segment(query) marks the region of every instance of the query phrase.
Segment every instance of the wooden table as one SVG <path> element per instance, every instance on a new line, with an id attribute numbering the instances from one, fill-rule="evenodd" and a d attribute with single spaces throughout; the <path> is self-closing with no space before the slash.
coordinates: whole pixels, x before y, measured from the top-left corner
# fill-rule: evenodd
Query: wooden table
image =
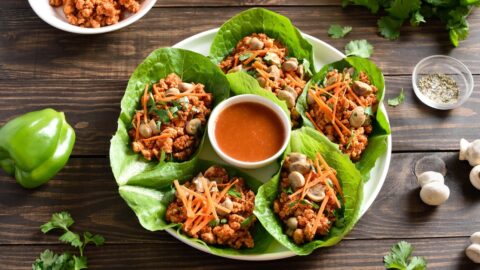
<path id="1" fill-rule="evenodd" d="M 0 12 L 0 124 L 29 111 L 50 107 L 66 112 L 67 119 L 76 128 L 77 140 L 73 154 L 67 166 L 49 183 L 34 190 L 24 190 L 11 178 L 0 172 L 0 269 L 28 269 L 40 252 L 48 248 L 59 252 L 69 247 L 57 241 L 57 235 L 43 235 L 38 228 L 55 212 L 68 210 L 76 220 L 75 229 L 82 231 L 87 230 L 104 235 L 108 241 L 104 247 L 87 249 L 90 269 L 184 269 L 189 268 L 208 269 L 241 268 L 255 269 L 384 269 L 382 259 L 392 245 L 404 239 L 415 245 L 415 255 L 427 256 L 429 269 L 476 269 L 463 253 L 470 234 L 480 230 L 480 191 L 475 190 L 468 181 L 469 164 L 458 161 L 459 138 L 472 140 L 480 137 L 480 92 L 478 86 L 464 107 L 452 111 L 442 112 L 427 108 L 414 95 L 411 85 L 411 73 L 415 64 L 422 58 L 434 54 L 447 54 L 462 60 L 473 72 L 476 85 L 480 85 L 480 11 L 470 15 L 470 38 L 453 50 L 443 25 L 434 22 L 420 28 L 405 26 L 398 41 L 389 41 L 377 36 L 376 17 L 366 9 L 354 7 L 342 9 L 338 1 L 318 0 L 266 0 L 256 3 L 252 0 L 203 0 L 201 8 L 194 0 L 161 0 L 143 19 L 127 28 L 113 33 L 93 36 L 75 35 L 56 30 L 39 19 L 24 0 L 2 0 Z M 164 232 L 151 233 L 141 227 L 133 213 L 118 195 L 117 187 L 109 166 L 108 153 L 109 141 L 116 128 L 120 100 L 130 75 L 137 65 L 155 48 L 171 45 L 194 34 L 219 26 L 233 15 L 253 5 L 266 6 L 289 17 L 300 30 L 324 40 L 341 50 L 350 39 L 367 39 L 376 47 L 372 59 L 383 69 L 387 84 L 387 99 L 396 96 L 403 87 L 406 91 L 406 103 L 395 108 L 388 107 L 393 136 L 393 152 L 390 170 L 381 192 L 370 209 L 362 218 L 348 237 L 335 247 L 318 250 L 308 257 L 298 257 L 272 262 L 240 262 L 208 255 L 187 246 Z M 435 155 L 444 159 L 449 170 L 445 181 L 452 191 L 449 202 L 437 208 L 427 206 L 420 201 L 413 169 L 415 161 L 426 155 Z M 329 39 L 326 29 L 333 23 L 353 26 L 354 30 L 344 39 Z"/>

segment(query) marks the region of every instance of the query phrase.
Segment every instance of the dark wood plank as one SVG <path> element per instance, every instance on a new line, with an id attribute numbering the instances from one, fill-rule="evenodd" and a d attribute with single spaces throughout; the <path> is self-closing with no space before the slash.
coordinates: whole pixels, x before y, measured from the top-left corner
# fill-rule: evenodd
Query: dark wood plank
<path id="1" fill-rule="evenodd" d="M 126 80 L 137 65 L 155 48 L 172 45 L 188 36 L 219 26 L 226 20 L 246 8 L 232 7 L 221 8 L 156 8 L 140 21 L 120 31 L 103 35 L 89 36 L 74 35 L 57 30 L 43 22 L 29 9 L 13 10 L 0 10 L 0 54 L 2 61 L 0 72 L 3 79 L 49 78 L 66 79 L 80 78 L 93 80 L 103 78 Z M 276 7 L 272 9 L 290 17 L 301 30 L 326 41 L 341 50 L 350 39 L 368 39 L 375 47 L 374 59 L 386 74 L 410 74 L 415 64 L 423 57 L 434 54 L 449 54 L 465 62 L 475 74 L 480 74 L 480 67 L 475 64 L 479 58 L 472 55 L 480 41 L 480 12 L 474 12 L 469 19 L 471 32 L 468 40 L 462 43 L 460 47 L 453 50 L 443 25 L 434 22 L 420 28 L 405 26 L 401 37 L 398 41 L 388 41 L 377 35 L 376 23 L 378 16 L 370 13 L 367 9 L 355 7 L 350 8 L 313 6 L 308 8 L 308 13 L 305 7 Z M 327 29 L 331 23 L 337 23 L 355 26 L 353 32 L 345 39 L 330 39 L 327 35 Z M 178 18 L 190 18 L 182 20 Z"/>
<path id="2" fill-rule="evenodd" d="M 56 237 L 42 235 L 38 227 L 48 220 L 53 212 L 68 210 L 76 221 L 75 229 L 82 231 L 87 230 L 102 234 L 112 243 L 163 243 L 175 241 L 163 232 L 151 233 L 141 228 L 134 215 L 117 193 L 117 186 L 108 166 L 108 159 L 100 158 L 72 158 L 66 168 L 47 184 L 35 190 L 26 190 L 17 185 L 13 179 L 1 173 L 0 178 L 0 245 L 23 244 L 56 243 Z M 419 199 L 419 189 L 412 171 L 416 160 L 430 153 L 419 153 L 417 154 L 394 154 L 391 167 L 384 186 L 376 201 L 347 238 L 352 239 L 364 239 L 446 237 L 468 236 L 478 230 L 480 203 L 480 191 L 475 190 L 468 181 L 469 166 L 464 162 L 457 161 L 457 153 L 435 153 L 444 159 L 449 169 L 445 182 L 451 189 L 451 197 L 445 205 L 437 208 L 426 206 Z"/>
<path id="3" fill-rule="evenodd" d="M 278 5 L 287 6 L 341 6 L 341 0 L 336 1 L 328 0 L 295 0 L 291 1 L 285 0 L 210 0 L 202 1 L 201 3 L 193 1 L 185 0 L 158 0 L 155 5 L 155 7 L 163 7 L 161 8 L 170 7 L 213 7 L 236 6 L 280 6 Z M 28 1 L 6 0 L 2 2 L 2 8 L 30 8 Z"/>
<path id="4" fill-rule="evenodd" d="M 109 142 L 116 129 L 116 120 L 119 114 L 121 100 L 127 81 L 123 80 L 92 80 L 76 79 L 71 81 L 63 79 L 53 80 L 49 79 L 45 80 L 26 79 L 28 80 L 0 80 L 0 125 L 17 116 L 26 112 L 51 107 L 61 111 L 65 111 L 67 119 L 71 125 L 75 127 L 77 139 L 73 155 L 108 155 Z M 480 84 L 480 76 L 475 76 L 475 82 L 477 86 L 470 99 L 461 108 L 447 112 L 438 111 L 428 108 L 416 98 L 411 85 L 411 78 L 407 76 L 386 76 L 387 94 L 386 99 L 395 97 L 403 87 L 406 92 L 406 103 L 394 108 L 387 106 L 392 128 L 394 151 L 436 151 L 455 150 L 459 148 L 459 139 L 463 137 L 470 140 L 477 139 L 480 131 L 480 123 L 477 119 L 480 112 L 480 92 L 477 91 Z"/>
<path id="5" fill-rule="evenodd" d="M 383 257 L 398 240 L 344 240 L 336 246 L 319 250 L 306 257 L 299 256 L 278 261 L 256 262 L 235 261 L 206 254 L 189 247 L 182 243 L 136 244 L 106 245 L 102 247 L 87 249 L 87 255 L 90 269 L 210 269 L 339 269 L 366 270 L 383 269 Z M 415 247 L 414 256 L 423 256 L 428 260 L 428 269 L 440 269 L 444 270 L 467 269 L 472 270 L 480 268 L 474 264 L 464 255 L 464 250 L 468 245 L 468 240 L 465 236 L 460 238 L 420 239 L 409 240 Z M 52 249 L 57 252 L 63 252 L 66 247 L 58 245 L 53 246 L 45 245 L 31 245 L 27 247 L 15 245 L 0 246 L 0 261 L 11 270 L 27 269 L 39 254 L 46 249 Z"/>

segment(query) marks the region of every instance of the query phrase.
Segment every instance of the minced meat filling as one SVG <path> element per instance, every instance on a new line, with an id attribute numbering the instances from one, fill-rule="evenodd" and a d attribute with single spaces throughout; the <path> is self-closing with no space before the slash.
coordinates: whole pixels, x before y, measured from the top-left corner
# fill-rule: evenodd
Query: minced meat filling
<path id="1" fill-rule="evenodd" d="M 317 130 L 324 134 L 333 142 L 339 145 L 340 150 L 347 155 L 354 161 L 358 161 L 368 144 L 368 137 L 372 130 L 372 118 L 378 104 L 376 94 L 378 90 L 370 81 L 368 77 L 364 72 L 360 72 L 358 79 L 352 79 L 356 71 L 352 68 L 346 68 L 341 72 L 335 69 L 327 73 L 326 77 L 323 83 L 323 88 L 315 85 L 309 90 L 307 102 L 308 100 L 309 107 L 306 114 Z"/>
<path id="2" fill-rule="evenodd" d="M 307 73 L 303 63 L 304 59 L 298 59 L 294 57 L 288 57 L 288 51 L 286 47 L 277 40 L 273 39 L 262 33 L 254 33 L 240 40 L 233 52 L 222 61 L 219 66 L 225 73 L 229 73 L 239 71 L 244 71 L 256 78 L 260 86 L 265 89 L 274 93 L 280 99 L 285 101 L 291 112 L 291 115 L 294 125 L 298 125 L 299 115 L 295 108 L 295 104 L 303 89 L 308 79 Z"/>
<path id="3" fill-rule="evenodd" d="M 166 220 L 173 223 L 177 223 L 182 225 L 182 231 L 187 235 L 191 237 L 203 240 L 208 244 L 214 245 L 227 246 L 237 249 L 254 247 L 254 241 L 250 231 L 256 219 L 253 214 L 255 195 L 252 191 L 247 188 L 243 179 L 238 177 L 229 178 L 227 171 L 223 168 L 219 166 L 212 166 L 203 173 L 201 173 L 191 180 L 186 182 L 182 185 L 175 181 L 176 195 L 175 200 L 169 204 L 166 213 Z"/>
<path id="4" fill-rule="evenodd" d="M 282 168 L 279 195 L 273 204 L 273 210 L 283 222 L 286 234 L 292 238 L 295 243 L 299 245 L 310 242 L 316 237 L 324 236 L 328 234 L 336 219 L 334 212 L 342 206 L 337 196 L 341 191 L 341 187 L 336 176 L 336 172 L 326 164 L 325 160 L 318 153 L 316 161 L 312 161 L 304 155 L 299 153 L 290 153 L 286 158 Z"/>
<path id="5" fill-rule="evenodd" d="M 169 161 L 175 160 L 180 161 L 188 160 L 198 147 L 200 143 L 202 135 L 213 106 L 213 95 L 204 90 L 204 85 L 199 83 L 191 83 L 183 82 L 178 75 L 171 73 L 165 78 L 154 84 L 150 90 L 147 84 L 140 100 L 141 106 L 136 112 L 132 120 L 132 127 L 129 131 L 129 135 L 132 141 L 132 148 L 134 152 L 142 154 L 145 159 L 150 160 L 154 158 L 160 160 L 164 158 Z"/>

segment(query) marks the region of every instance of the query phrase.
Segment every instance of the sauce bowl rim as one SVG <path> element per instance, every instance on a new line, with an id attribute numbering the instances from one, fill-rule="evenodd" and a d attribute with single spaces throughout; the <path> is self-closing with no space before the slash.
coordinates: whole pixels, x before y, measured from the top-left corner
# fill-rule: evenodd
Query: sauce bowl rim
<path id="1" fill-rule="evenodd" d="M 290 142 L 291 128 L 290 118 L 279 105 L 276 104 L 272 101 L 264 97 L 252 94 L 243 94 L 228 98 L 217 105 L 213 110 L 210 116 L 207 129 L 208 129 L 208 136 L 211 144 L 216 154 L 223 160 L 231 165 L 241 168 L 248 169 L 253 169 L 263 167 L 271 163 L 279 157 L 285 150 Z M 227 155 L 218 145 L 215 134 L 217 121 L 221 113 L 227 108 L 236 104 L 243 103 L 247 103 L 249 102 L 258 103 L 272 110 L 279 118 L 282 124 L 282 127 L 285 134 L 283 143 L 280 149 L 273 155 L 263 160 L 251 162 L 238 160 Z"/>

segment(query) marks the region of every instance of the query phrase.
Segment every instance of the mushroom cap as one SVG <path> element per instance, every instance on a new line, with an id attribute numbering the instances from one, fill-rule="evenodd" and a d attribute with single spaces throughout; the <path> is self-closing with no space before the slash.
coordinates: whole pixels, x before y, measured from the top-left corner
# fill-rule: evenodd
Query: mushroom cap
<path id="1" fill-rule="evenodd" d="M 471 243 L 476 244 L 480 244 L 480 232 L 477 232 L 473 233 L 470 237 L 470 239 Z"/>
<path id="2" fill-rule="evenodd" d="M 466 157 L 468 160 L 470 165 L 473 166 L 480 165 L 480 140 L 476 140 L 469 144 L 467 151 Z"/>
<path id="3" fill-rule="evenodd" d="M 476 263 L 480 263 L 480 244 L 473 244 L 468 247 L 467 248 L 465 252 L 467 257 L 471 260 Z"/>
<path id="4" fill-rule="evenodd" d="M 420 196 L 423 202 L 427 204 L 432 206 L 436 206 L 440 205 L 445 202 L 449 198 L 450 192 L 449 187 L 441 183 L 436 182 L 432 182 L 427 184 L 423 186 L 420 192 Z"/>
<path id="5" fill-rule="evenodd" d="M 304 186 L 305 184 L 305 179 L 303 175 L 299 172 L 297 171 L 293 171 L 289 174 L 288 178 L 290 186 L 295 190 L 296 189 Z"/>
<path id="6" fill-rule="evenodd" d="M 422 187 L 430 183 L 437 183 L 444 184 L 444 177 L 441 173 L 433 171 L 422 172 L 418 177 L 417 175 L 417 180 L 418 184 Z"/>
<path id="7" fill-rule="evenodd" d="M 466 139 L 462 138 L 460 141 L 460 147 L 459 156 L 459 160 L 466 160 L 466 155 L 468 148 L 470 144 Z"/>
<path id="8" fill-rule="evenodd" d="M 469 177 L 470 181 L 475 188 L 479 190 L 480 190 L 480 165 L 476 165 L 471 171 Z"/>

